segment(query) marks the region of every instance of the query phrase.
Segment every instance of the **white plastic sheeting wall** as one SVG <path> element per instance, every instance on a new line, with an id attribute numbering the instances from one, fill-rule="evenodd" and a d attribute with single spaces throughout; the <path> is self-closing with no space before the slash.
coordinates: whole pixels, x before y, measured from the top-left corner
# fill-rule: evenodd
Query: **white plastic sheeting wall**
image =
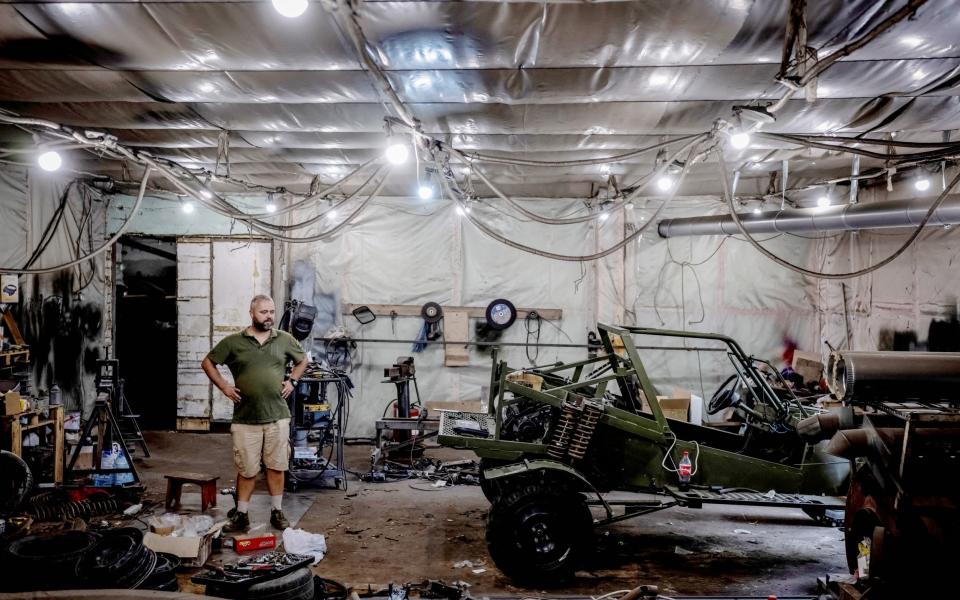
<path id="1" fill-rule="evenodd" d="M 738 237 L 659 238 L 652 227 L 623 252 L 593 263 L 559 262 L 529 255 L 491 240 L 462 219 L 448 202 L 383 197 L 373 202 L 354 224 L 334 239 L 277 250 L 284 258 L 278 272 L 295 298 L 312 301 L 320 310 L 314 334 L 322 337 L 332 325 L 344 325 L 358 338 L 414 339 L 422 323 L 418 318 L 381 318 L 365 328 L 339 310 L 343 302 L 421 304 L 428 301 L 480 306 L 499 296 L 511 299 L 517 305 L 563 309 L 563 322 L 542 325 L 541 342 L 582 343 L 597 320 L 729 334 L 738 340 L 747 352 L 778 362 L 786 337 L 795 341 L 802 349 L 825 353 L 824 339 L 837 347 L 845 336 L 839 282 L 820 282 L 793 274 L 769 261 Z M 855 349 L 877 349 L 881 328 L 915 329 L 922 340 L 930 316 L 944 313 L 958 293 L 953 258 L 960 249 L 952 231 L 927 231 L 915 249 L 877 274 L 846 283 Z M 651 218 L 658 201 L 650 199 L 631 212 L 621 211 L 602 224 L 550 227 L 486 211 L 483 218 L 504 233 L 536 247 L 570 254 L 591 253 L 609 245 Z M 814 268 L 844 270 L 884 256 L 903 240 L 902 233 L 888 232 L 812 240 L 797 236 L 761 237 L 777 254 Z M 382 369 L 411 350 L 408 344 L 360 343 L 350 434 L 370 434 L 375 419 L 394 395 L 393 387 L 382 383 Z M 443 351 L 437 345 L 416 356 L 420 389 L 425 398 L 437 400 L 477 400 L 489 380 L 489 356 L 472 349 L 470 367 L 443 368 Z M 724 354 L 650 350 L 642 352 L 650 372 L 664 393 L 677 385 L 708 396 L 729 370 Z M 152 234 L 205 233 L 243 235 L 241 226 L 201 210 L 186 216 L 172 202 L 147 199 L 142 217 L 134 221 L 132 231 Z M 724 204 L 714 197 L 678 198 L 660 217 L 680 217 L 724 212 Z M 580 200 L 529 200 L 529 208 L 547 214 L 568 216 L 582 207 Z M 537 364 L 584 358 L 585 349 L 540 348 Z M 523 348 L 505 347 L 504 356 L 514 366 L 529 365 Z M 525 341 L 524 325 L 520 321 L 504 334 L 504 341 Z M 852 265 L 847 258 L 851 246 L 859 254 Z M 651 339 L 649 344 L 678 344 L 671 340 Z M 112 228 L 120 215 L 113 213 L 110 220 Z M 263 201 L 248 197 L 251 206 Z"/>
<path id="2" fill-rule="evenodd" d="M 98 258 L 67 270 L 49 274 L 21 276 L 20 329 L 32 341 L 33 391 L 48 390 L 55 383 L 61 387 L 67 409 L 89 412 L 95 399 L 94 374 L 96 356 L 102 357 L 112 344 L 105 292 L 111 285 L 104 267 L 108 254 L 102 254 Z M 10 166 L 0 166 L 0 267 L 23 267 L 55 213 L 70 180 L 69 176 Z M 67 194 L 64 214 L 46 249 L 32 266 L 42 268 L 64 263 L 102 243 L 105 229 L 105 200 L 87 188 L 72 186 Z"/>

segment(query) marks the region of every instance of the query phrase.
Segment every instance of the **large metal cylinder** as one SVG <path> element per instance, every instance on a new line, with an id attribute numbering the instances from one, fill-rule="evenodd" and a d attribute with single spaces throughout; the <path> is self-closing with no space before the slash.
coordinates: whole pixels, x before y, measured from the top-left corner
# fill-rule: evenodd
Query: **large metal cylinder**
<path id="1" fill-rule="evenodd" d="M 828 382 L 833 393 L 840 399 L 849 400 L 856 398 L 861 400 L 882 399 L 939 401 L 944 400 L 960 400 L 960 353 L 922 352 L 835 352 L 830 357 L 827 364 Z"/>
<path id="2" fill-rule="evenodd" d="M 804 233 L 881 228 L 915 227 L 922 221 L 929 209 L 931 200 L 900 199 L 896 200 L 856 204 L 845 204 L 820 208 L 786 209 L 778 211 L 767 211 L 756 214 L 750 213 L 738 214 L 745 229 L 752 234 L 781 233 Z M 667 219 L 658 222 L 658 234 L 664 238 L 684 236 L 711 235 L 735 235 L 741 233 L 730 215 Z M 960 196 L 951 196 L 937 209 L 927 226 L 946 226 L 960 223 Z"/>

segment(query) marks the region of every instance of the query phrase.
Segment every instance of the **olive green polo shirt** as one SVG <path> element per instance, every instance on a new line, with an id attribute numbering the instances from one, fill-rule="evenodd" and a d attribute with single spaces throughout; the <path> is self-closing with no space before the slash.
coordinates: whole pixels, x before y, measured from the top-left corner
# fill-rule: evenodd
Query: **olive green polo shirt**
<path id="1" fill-rule="evenodd" d="M 242 397 L 242 401 L 234 406 L 233 423 L 262 424 L 290 418 L 290 412 L 286 402 L 280 394 L 287 364 L 290 360 L 297 364 L 305 358 L 305 353 L 298 341 L 289 333 L 272 329 L 269 337 L 262 345 L 244 329 L 221 340 L 206 356 L 215 364 L 228 366 Z"/>

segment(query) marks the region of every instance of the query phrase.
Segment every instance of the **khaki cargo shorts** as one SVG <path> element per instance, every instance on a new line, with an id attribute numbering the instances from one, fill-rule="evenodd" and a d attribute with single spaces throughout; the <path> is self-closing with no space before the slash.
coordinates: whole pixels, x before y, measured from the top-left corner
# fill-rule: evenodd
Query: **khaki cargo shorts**
<path id="1" fill-rule="evenodd" d="M 282 419 L 275 422 L 262 424 L 245 424 L 235 423 L 231 425 L 235 466 L 242 476 L 248 478 L 254 477 L 259 473 L 261 462 L 269 469 L 280 471 L 287 471 L 290 453 L 289 436 L 289 425 L 290 419 Z"/>

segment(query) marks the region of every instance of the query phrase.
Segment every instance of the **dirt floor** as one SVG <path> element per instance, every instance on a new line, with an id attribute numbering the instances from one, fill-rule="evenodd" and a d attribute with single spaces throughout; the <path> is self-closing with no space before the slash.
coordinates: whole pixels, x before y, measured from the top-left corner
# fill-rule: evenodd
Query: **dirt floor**
<path id="1" fill-rule="evenodd" d="M 817 525 L 799 510 L 713 506 L 698 510 L 674 508 L 598 529 L 596 548 L 584 570 L 561 593 L 597 595 L 646 583 L 659 585 L 662 595 L 713 594 L 763 596 L 813 593 L 817 576 L 846 572 L 841 530 Z M 331 489 L 308 490 L 289 495 L 285 505 L 298 506 L 291 518 L 302 514 L 297 527 L 326 535 L 328 554 L 314 569 L 318 574 L 351 585 L 381 585 L 431 579 L 469 582 L 471 595 L 538 594 L 542 591 L 514 587 L 491 563 L 483 540 L 488 504 L 478 487 L 463 485 L 437 489 L 420 480 L 367 484 L 351 476 L 346 491 Z M 163 473 L 178 470 L 200 471 L 220 475 L 220 487 L 234 485 L 229 435 L 148 432 L 146 436 L 154 457 L 137 464 L 151 498 L 162 500 L 164 490 Z M 370 446 L 347 446 L 347 468 L 358 472 L 368 470 Z M 472 454 L 437 448 L 427 455 L 443 460 L 473 458 Z M 261 480 L 256 494 L 267 495 Z M 468 560 L 473 566 L 454 566 Z"/>

